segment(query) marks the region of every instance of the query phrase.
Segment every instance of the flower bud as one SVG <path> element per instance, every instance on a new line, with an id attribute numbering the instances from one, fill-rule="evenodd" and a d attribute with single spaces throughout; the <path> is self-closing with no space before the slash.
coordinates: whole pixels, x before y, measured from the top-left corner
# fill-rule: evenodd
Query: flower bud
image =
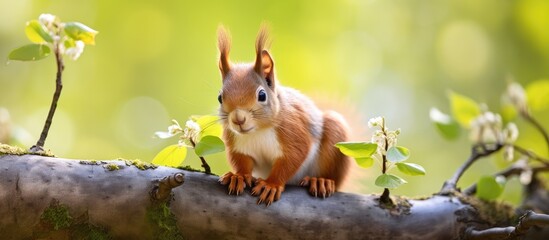
<path id="1" fill-rule="evenodd" d="M 506 146 L 504 149 L 504 154 L 503 156 L 505 160 L 510 162 L 513 161 L 514 157 L 514 147 L 512 146 Z"/>
<path id="2" fill-rule="evenodd" d="M 513 123 L 511 122 L 507 124 L 505 129 L 503 131 L 505 139 L 505 142 L 511 143 L 516 141 L 518 137 L 519 133 L 519 131 L 515 123 Z"/>
<path id="3" fill-rule="evenodd" d="M 507 90 L 507 94 L 512 104 L 521 112 L 526 111 L 527 107 L 527 97 L 524 88 L 519 84 L 515 82 L 511 82 L 513 83 L 508 84 Z"/>

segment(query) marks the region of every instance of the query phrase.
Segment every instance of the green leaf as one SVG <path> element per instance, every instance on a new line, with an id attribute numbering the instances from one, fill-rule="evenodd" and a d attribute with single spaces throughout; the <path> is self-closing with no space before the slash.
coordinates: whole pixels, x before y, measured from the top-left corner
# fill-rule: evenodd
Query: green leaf
<path id="1" fill-rule="evenodd" d="M 220 138 L 222 137 L 222 133 L 223 131 L 222 126 L 219 121 L 219 117 L 218 116 L 210 115 L 207 115 L 203 116 L 195 116 L 191 117 L 191 119 L 199 124 L 201 131 L 199 134 L 199 139 L 201 139 L 206 136 L 214 136 Z"/>
<path id="2" fill-rule="evenodd" d="M 67 22 L 69 23 L 65 23 L 64 31 L 69 37 L 75 40 L 79 40 L 87 44 L 91 45 L 95 45 L 95 36 L 99 33 L 95 30 L 81 23 L 77 22 Z"/>
<path id="3" fill-rule="evenodd" d="M 425 175 L 426 171 L 425 170 L 421 165 L 413 163 L 409 163 L 399 162 L 400 163 L 396 163 L 396 165 L 399 171 L 405 174 L 412 176 Z"/>
<path id="4" fill-rule="evenodd" d="M 431 108 L 430 113 L 430 118 L 433 123 L 434 123 L 436 128 L 441 135 L 445 138 L 451 140 L 458 138 L 461 132 L 461 129 L 457 122 L 454 120 L 448 115 L 443 113 L 439 110 L 436 108 Z"/>
<path id="5" fill-rule="evenodd" d="M 504 189 L 504 182 L 498 182 L 495 177 L 491 176 L 484 176 L 482 177 L 481 177 L 477 184 L 477 188 L 476 195 L 480 198 L 486 200 L 491 200 L 495 199 L 501 195 Z"/>
<path id="6" fill-rule="evenodd" d="M 177 144 L 173 145 L 171 145 L 165 148 L 158 153 L 154 158 L 152 162 L 154 164 L 175 167 L 179 166 L 185 159 L 187 152 L 187 148 L 183 146 L 180 146 Z"/>
<path id="7" fill-rule="evenodd" d="M 199 156 L 204 156 L 224 151 L 225 147 L 224 143 L 219 137 L 208 135 L 209 136 L 204 136 L 196 145 L 195 149 L 195 153 Z"/>
<path id="8" fill-rule="evenodd" d="M 410 154 L 408 149 L 404 147 L 398 146 L 392 146 L 394 147 L 390 147 L 387 151 L 387 160 L 389 160 L 391 162 L 399 162 L 404 161 L 409 158 L 409 156 Z"/>
<path id="9" fill-rule="evenodd" d="M 27 61 L 33 61 L 42 59 L 50 55 L 51 51 L 51 50 L 47 45 L 39 44 L 29 44 L 16 49 L 10 52 L 8 59 L 12 60 Z"/>
<path id="10" fill-rule="evenodd" d="M 528 105 L 532 110 L 539 111 L 549 108 L 549 79 L 541 79 L 543 80 L 538 80 L 531 83 L 526 87 L 526 93 Z"/>
<path id="11" fill-rule="evenodd" d="M 473 100 L 465 96 L 458 94 L 454 92 L 450 92 L 449 95 L 451 106 L 453 116 L 460 125 L 465 128 L 470 128 L 471 121 L 481 114 L 480 106 Z"/>
<path id="12" fill-rule="evenodd" d="M 361 167 L 366 168 L 368 168 L 372 166 L 374 162 L 374 159 L 370 157 L 366 157 L 362 158 L 355 158 L 356 163 Z"/>
<path id="13" fill-rule="evenodd" d="M 378 176 L 375 181 L 375 185 L 384 188 L 396 188 L 403 184 L 408 183 L 405 180 L 397 176 L 390 174 L 383 174 L 379 176 Z"/>
<path id="14" fill-rule="evenodd" d="M 33 20 L 26 23 L 25 33 L 29 40 L 34 43 L 44 43 L 48 42 L 52 44 L 53 40 L 51 36 L 48 32 L 46 28 L 43 24 L 36 20 Z"/>
<path id="15" fill-rule="evenodd" d="M 371 157 L 372 154 L 376 151 L 378 146 L 374 143 L 364 142 L 340 142 L 335 145 L 335 146 L 340 149 L 341 152 L 346 155 L 355 158 L 364 158 Z"/>

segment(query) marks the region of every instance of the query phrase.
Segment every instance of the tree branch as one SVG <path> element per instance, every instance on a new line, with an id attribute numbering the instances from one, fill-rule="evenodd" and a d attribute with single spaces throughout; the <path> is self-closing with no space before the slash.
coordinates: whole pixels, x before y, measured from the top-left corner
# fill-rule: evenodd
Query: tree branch
<path id="1" fill-rule="evenodd" d="M 497 143 L 493 145 L 479 144 L 472 146 L 471 154 L 467 160 L 454 174 L 450 179 L 444 182 L 443 186 L 438 194 L 443 195 L 447 195 L 454 191 L 458 190 L 456 186 L 459 180 L 466 170 L 475 162 L 479 159 L 490 155 L 500 150 L 504 145 Z"/>
<path id="2" fill-rule="evenodd" d="M 538 214 L 531 211 L 529 211 L 520 217 L 519 222 L 515 227 L 501 227 L 491 228 L 483 230 L 475 230 L 471 228 L 467 230 L 466 235 L 466 239 L 476 240 L 477 239 L 481 240 L 492 239 L 517 239 L 523 236 L 534 226 L 539 227 L 549 227 L 549 215 L 543 214 Z"/>
<path id="3" fill-rule="evenodd" d="M 173 196 L 167 208 L 158 207 L 161 216 L 176 216 L 171 229 L 189 239 L 387 239 L 459 239 L 463 237 L 467 228 L 473 225 L 481 228 L 491 227 L 477 224 L 489 222 L 477 212 L 479 208 L 470 206 L 464 198 L 452 196 L 436 196 L 419 200 L 408 200 L 396 197 L 396 208 L 386 209 L 379 207 L 379 196 L 342 193 L 338 192 L 328 199 L 313 198 L 303 187 L 287 186 L 282 198 L 269 207 L 256 204 L 256 198 L 247 193 L 240 196 L 228 196 L 226 188 L 218 183 L 216 176 L 164 167 L 142 170 L 140 163 L 128 161 L 79 161 L 30 155 L 20 156 L 6 155 L 0 157 L 0 228 L 3 238 L 10 239 L 37 238 L 36 231 L 43 231 L 42 214 L 51 202 L 58 201 L 57 206 L 66 206 L 63 211 L 70 215 L 69 219 L 84 219 L 92 225 L 102 227 L 113 239 L 152 239 L 157 236 L 151 230 L 156 223 L 165 228 L 166 221 L 150 222 L 159 216 L 150 213 L 153 202 L 150 196 L 151 191 L 161 178 L 184 173 L 185 180 L 182 186 L 171 189 Z M 71 234 L 70 229 L 61 229 L 54 234 Z M 117 165 L 120 170 L 114 170 L 105 166 Z M 502 219 L 497 220 L 511 224 L 511 219 Z"/>

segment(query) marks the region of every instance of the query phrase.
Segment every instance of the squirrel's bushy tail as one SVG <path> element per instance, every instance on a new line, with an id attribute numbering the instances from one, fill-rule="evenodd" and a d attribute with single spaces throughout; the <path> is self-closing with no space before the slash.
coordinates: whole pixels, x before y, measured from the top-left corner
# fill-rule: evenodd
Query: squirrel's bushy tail
<path id="1" fill-rule="evenodd" d="M 339 96 L 325 92 L 317 92 L 308 94 L 318 107 L 322 110 L 334 110 L 344 117 L 350 129 L 348 141 L 367 141 L 370 139 L 371 133 L 367 126 L 367 119 L 359 109 L 355 103 L 345 97 Z M 339 190 L 345 192 L 364 193 L 372 190 L 368 189 L 363 182 L 369 180 L 371 176 L 370 172 L 360 167 L 352 159 L 352 163 L 345 181 Z"/>

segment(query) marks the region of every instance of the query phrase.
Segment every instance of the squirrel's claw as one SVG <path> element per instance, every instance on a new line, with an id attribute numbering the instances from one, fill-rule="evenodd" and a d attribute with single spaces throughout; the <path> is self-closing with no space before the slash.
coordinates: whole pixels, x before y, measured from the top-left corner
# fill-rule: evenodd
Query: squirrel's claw
<path id="1" fill-rule="evenodd" d="M 279 200 L 282 192 L 284 191 L 284 186 L 280 184 L 276 184 L 270 183 L 262 179 L 257 179 L 256 184 L 256 185 L 252 190 L 252 195 L 259 195 L 257 203 L 258 205 L 262 203 L 265 203 L 267 207 L 275 201 Z"/>
<path id="2" fill-rule="evenodd" d="M 253 177 L 249 174 L 235 174 L 231 172 L 229 172 L 220 177 L 219 182 L 223 185 L 227 185 L 228 183 L 228 194 L 231 195 L 236 194 L 234 195 L 239 195 L 243 192 L 245 187 L 247 186 L 251 186 L 252 178 Z"/>
<path id="3" fill-rule="evenodd" d="M 319 178 L 306 176 L 302 180 L 300 184 L 302 186 L 309 187 L 309 193 L 315 197 L 319 197 L 322 196 L 322 198 L 330 197 L 335 191 L 336 190 L 335 185 L 335 181 L 325 178 Z"/>
<path id="4" fill-rule="evenodd" d="M 255 187 L 253 188 L 252 189 L 251 194 L 254 196 L 258 195 L 262 190 L 266 183 L 263 179 L 259 178 L 258 178 L 255 183 Z"/>
<path id="5" fill-rule="evenodd" d="M 227 172 L 227 173 L 221 176 L 218 181 L 223 185 L 227 185 L 229 183 L 230 179 L 230 177 L 234 174 L 231 172 Z"/>
<path id="6" fill-rule="evenodd" d="M 309 186 L 310 182 L 310 177 L 306 176 L 301 180 L 300 185 L 301 186 Z"/>

